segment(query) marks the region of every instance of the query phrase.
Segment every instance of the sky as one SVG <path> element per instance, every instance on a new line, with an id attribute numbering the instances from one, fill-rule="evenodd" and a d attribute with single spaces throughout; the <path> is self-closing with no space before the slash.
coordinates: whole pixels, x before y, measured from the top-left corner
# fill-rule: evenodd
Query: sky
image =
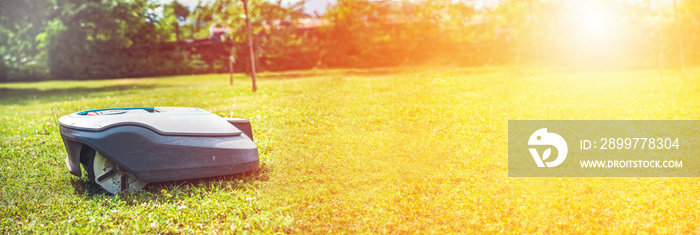
<path id="1" fill-rule="evenodd" d="M 335 4 L 336 0 L 307 0 L 306 4 L 305 5 L 305 13 L 313 15 L 314 11 L 315 11 L 319 14 L 323 14 L 328 4 Z"/>

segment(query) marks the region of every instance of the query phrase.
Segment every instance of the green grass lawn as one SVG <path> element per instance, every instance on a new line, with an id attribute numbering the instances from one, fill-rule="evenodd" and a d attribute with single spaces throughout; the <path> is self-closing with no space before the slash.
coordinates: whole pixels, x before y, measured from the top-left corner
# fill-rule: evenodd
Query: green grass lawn
<path id="1" fill-rule="evenodd" d="M 494 232 L 586 233 L 590 232 L 635 233 L 639 232 L 700 233 L 700 186 L 694 178 L 507 178 L 507 121 L 519 119 L 700 119 L 700 69 L 687 70 L 684 77 L 673 71 L 637 71 L 594 73 L 574 73 L 543 69 L 487 68 L 444 68 L 311 71 L 261 74 L 258 93 L 250 93 L 250 82 L 239 74 L 232 88 L 226 74 L 159 78 L 0 84 L 0 233 L 195 233 L 274 232 L 307 233 L 345 232 L 394 233 Z M 137 194 L 115 196 L 101 194 L 83 178 L 72 177 L 64 165 L 65 152 L 58 130 L 58 117 L 79 111 L 102 107 L 179 106 L 199 107 L 224 117 L 248 118 L 252 123 L 261 158 L 261 170 L 250 174 L 209 179 L 152 184 Z"/>

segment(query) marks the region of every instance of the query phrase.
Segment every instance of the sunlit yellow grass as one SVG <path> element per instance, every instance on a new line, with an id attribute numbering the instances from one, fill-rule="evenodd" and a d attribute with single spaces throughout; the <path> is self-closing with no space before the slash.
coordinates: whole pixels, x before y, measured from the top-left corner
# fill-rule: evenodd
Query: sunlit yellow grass
<path id="1" fill-rule="evenodd" d="M 700 70 L 690 70 L 683 76 L 671 71 L 641 71 L 594 73 L 571 73 L 550 69 L 486 68 L 452 68 L 307 71 L 299 73 L 262 74 L 259 93 L 250 93 L 248 82 L 238 75 L 233 88 L 228 87 L 228 75 L 191 76 L 151 79 L 60 83 L 0 84 L 3 93 L 0 107 L 2 135 L 0 177 L 0 231 L 68 231 L 179 232 L 251 230 L 306 233 L 345 232 L 406 232 L 431 233 L 479 231 L 502 232 L 660 232 L 681 233 L 698 232 L 698 188 L 695 178 L 507 178 L 507 121 L 519 119 L 699 119 Z M 263 164 L 261 172 L 254 175 L 152 185 L 140 194 L 119 197 L 94 194 L 65 170 L 62 159 L 64 154 L 56 126 L 56 117 L 85 109 L 131 106 L 190 106 L 203 108 L 223 116 L 244 117 L 252 121 Z"/>

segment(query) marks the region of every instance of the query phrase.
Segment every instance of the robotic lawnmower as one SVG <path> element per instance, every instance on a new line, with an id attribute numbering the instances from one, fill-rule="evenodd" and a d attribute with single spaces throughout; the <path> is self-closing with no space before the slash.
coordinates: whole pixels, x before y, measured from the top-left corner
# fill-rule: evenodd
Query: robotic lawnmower
<path id="1" fill-rule="evenodd" d="M 136 192 L 150 182 L 159 182 L 220 176 L 245 172 L 257 169 L 259 164 L 258 149 L 254 142 L 250 122 L 244 119 L 224 118 L 197 108 L 173 107 L 146 107 L 144 108 L 120 108 L 83 111 L 64 116 L 59 119 L 59 129 L 68 155 L 65 160 L 68 170 L 75 176 L 81 177 L 80 163 L 86 170 L 89 178 L 108 192 L 114 194 L 122 192 Z"/>

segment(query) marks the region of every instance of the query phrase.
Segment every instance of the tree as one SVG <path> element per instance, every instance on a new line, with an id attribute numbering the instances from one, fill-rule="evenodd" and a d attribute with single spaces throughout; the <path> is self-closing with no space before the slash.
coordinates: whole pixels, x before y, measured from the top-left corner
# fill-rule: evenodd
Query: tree
<path id="1" fill-rule="evenodd" d="M 199 0 L 197 5 L 192 12 L 190 16 L 192 26 L 192 30 L 190 32 L 190 38 L 202 38 L 206 37 L 206 33 L 201 30 L 205 28 L 212 23 L 213 19 L 213 15 L 215 14 L 215 9 L 211 6 L 213 5 L 205 4 L 200 0 Z"/>
<path id="2" fill-rule="evenodd" d="M 283 69 L 287 66 L 294 65 L 308 61 L 305 57 L 297 52 L 306 50 L 304 42 L 293 26 L 293 22 L 301 16 L 305 15 L 302 10 L 303 1 L 287 6 L 281 1 L 274 3 L 263 0 L 248 0 L 251 32 L 255 37 L 254 45 L 257 70 L 268 70 Z M 245 43 L 247 38 L 243 5 L 240 1 L 234 1 L 218 0 L 211 6 L 216 12 L 213 17 L 213 21 L 223 25 L 232 30 L 229 35 L 236 47 L 237 58 L 249 58 L 248 48 Z M 245 63 L 238 63 L 239 69 L 250 72 L 248 60 L 237 60 Z"/>
<path id="3" fill-rule="evenodd" d="M 36 37 L 45 30 L 48 22 L 54 12 L 52 8 L 53 2 L 49 0 L 35 0 L 31 1 L 15 0 L 4 0 L 0 2 L 0 80 L 4 80 L 9 77 L 13 77 L 17 79 L 29 79 L 46 78 L 48 70 L 44 65 L 42 55 L 42 51 L 38 46 L 40 40 Z"/>
<path id="4" fill-rule="evenodd" d="M 185 23 L 187 22 L 187 18 L 190 14 L 190 13 L 189 9 L 182 5 L 176 0 L 174 0 L 171 4 L 167 5 L 168 10 L 167 8 L 166 12 L 170 15 L 171 13 L 175 20 L 172 23 L 175 29 L 175 35 L 176 35 L 175 39 L 176 41 L 180 41 L 181 32 L 180 25 Z"/>
<path id="5" fill-rule="evenodd" d="M 198 69 L 199 63 L 191 63 L 192 59 L 187 52 L 177 51 L 160 51 L 162 43 L 168 40 L 172 34 L 169 30 L 169 25 L 153 13 L 158 4 L 148 0 L 56 0 L 57 17 L 49 24 L 42 43 L 48 52 L 47 56 L 51 77 L 65 79 L 85 79 L 164 75 L 188 73 Z"/>

